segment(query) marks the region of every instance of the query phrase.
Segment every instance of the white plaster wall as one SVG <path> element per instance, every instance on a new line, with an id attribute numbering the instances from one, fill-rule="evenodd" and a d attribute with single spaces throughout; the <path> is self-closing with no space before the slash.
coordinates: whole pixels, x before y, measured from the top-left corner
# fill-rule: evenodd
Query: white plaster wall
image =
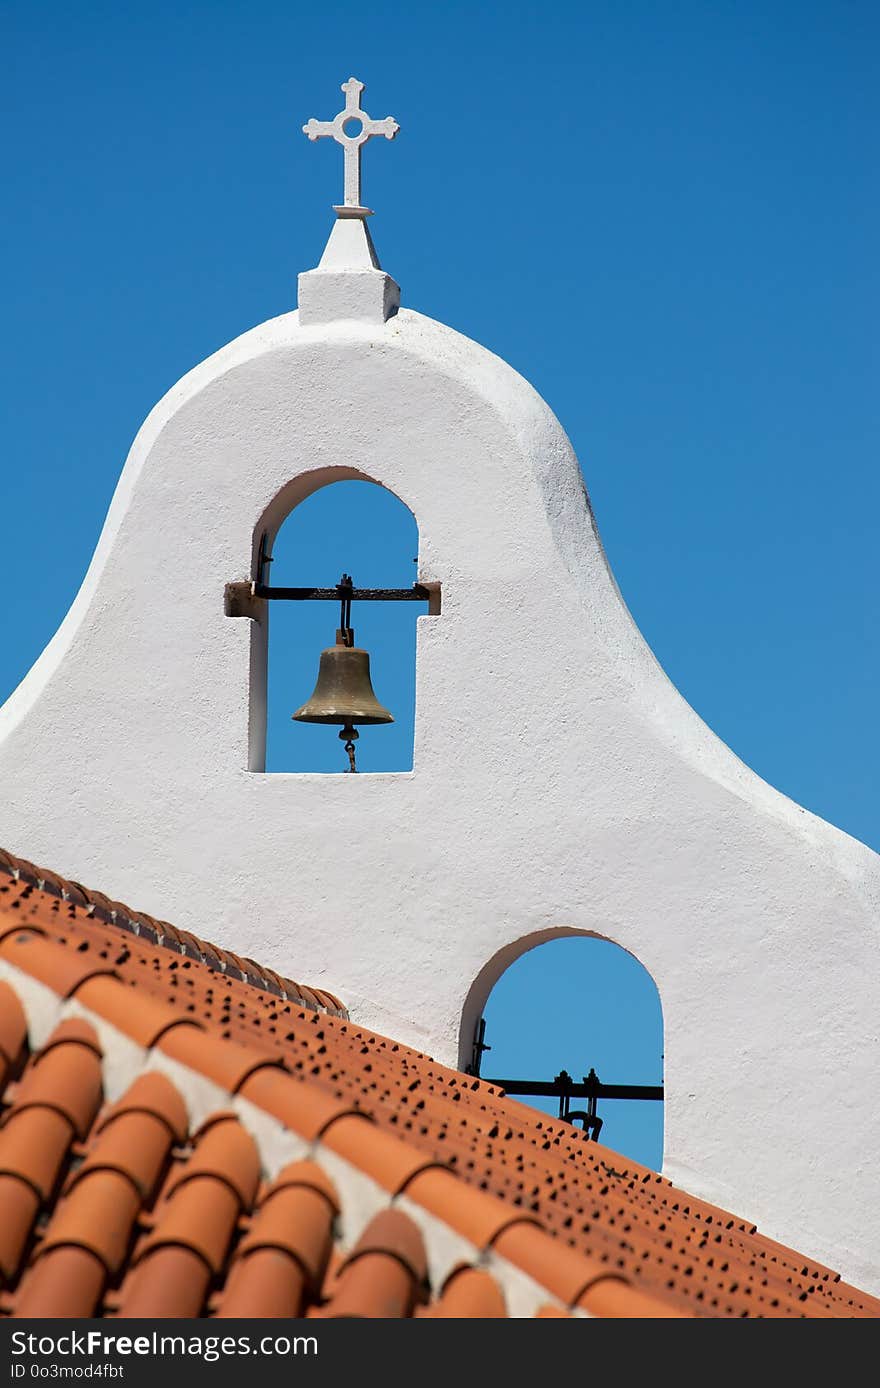
<path id="1" fill-rule="evenodd" d="M 786 799 L 748 770 L 702 723 L 664 676 L 631 620 L 605 562 L 575 457 L 560 426 L 534 391 L 505 364 L 468 340 L 410 311 L 377 326 L 343 322 L 302 328 L 291 313 L 246 334 L 187 375 L 152 412 L 133 445 L 85 583 L 60 631 L 0 713 L 0 844 L 343 998 L 356 1019 L 451 1062 L 468 1053 L 472 1024 L 495 977 L 522 944 L 561 928 L 605 935 L 636 955 L 657 981 L 666 1021 L 666 1174 L 876 1290 L 880 1282 L 878 857 Z M 251 621 L 224 616 L 224 584 L 250 578 L 254 529 L 294 477 L 299 491 L 351 467 L 389 487 L 413 510 L 420 528 L 419 579 L 442 582 L 443 615 L 419 619 L 414 772 L 376 776 L 263 774 L 247 770 Z M 525 1026 L 543 1027 L 560 998 L 537 1000 Z M 348 842 L 346 871 L 339 871 L 339 840 Z"/>

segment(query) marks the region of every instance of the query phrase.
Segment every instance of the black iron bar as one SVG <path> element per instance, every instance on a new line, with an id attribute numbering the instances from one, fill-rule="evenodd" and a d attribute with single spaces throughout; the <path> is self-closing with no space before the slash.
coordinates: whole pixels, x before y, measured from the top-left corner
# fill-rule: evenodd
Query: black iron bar
<path id="1" fill-rule="evenodd" d="M 573 1098 L 581 1098 L 647 1100 L 664 1100 L 664 1086 L 615 1085 L 598 1082 L 588 1083 L 572 1082 L 565 1084 L 526 1080 L 487 1078 L 481 1076 L 482 1082 L 501 1088 L 509 1095 L 515 1094 L 536 1096 L 555 1097 L 565 1094 Z"/>
<path id="2" fill-rule="evenodd" d="M 253 590 L 255 597 L 271 600 L 307 600 L 340 601 L 339 588 L 275 587 L 255 582 Z M 417 584 L 410 589 L 362 589 L 354 588 L 345 594 L 349 600 L 382 601 L 403 601 L 407 600 L 425 602 L 429 601 L 431 596 L 427 588 Z"/>

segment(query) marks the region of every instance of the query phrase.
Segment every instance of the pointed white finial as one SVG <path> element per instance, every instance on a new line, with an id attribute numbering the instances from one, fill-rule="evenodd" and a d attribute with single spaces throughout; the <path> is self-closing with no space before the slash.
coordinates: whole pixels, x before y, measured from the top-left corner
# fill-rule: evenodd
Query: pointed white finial
<path id="1" fill-rule="evenodd" d="M 352 76 L 340 87 L 345 96 L 345 107 L 332 121 L 319 121 L 312 117 L 302 128 L 311 141 L 330 136 L 344 148 L 344 202 L 333 208 L 340 217 L 365 217 L 371 214 L 371 210 L 361 205 L 361 148 L 371 138 L 380 134 L 391 141 L 398 133 L 399 125 L 391 116 L 375 121 L 360 108 L 360 97 L 365 85 Z"/>

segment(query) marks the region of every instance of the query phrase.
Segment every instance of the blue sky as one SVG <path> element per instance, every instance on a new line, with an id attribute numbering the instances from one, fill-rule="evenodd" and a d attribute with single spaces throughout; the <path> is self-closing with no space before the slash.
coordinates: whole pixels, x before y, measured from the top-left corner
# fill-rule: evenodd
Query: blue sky
<path id="1" fill-rule="evenodd" d="M 296 273 L 317 263 L 341 189 L 341 157 L 299 133 L 308 116 L 331 117 L 342 103 L 338 84 L 353 72 L 367 83 L 366 110 L 400 120 L 401 136 L 365 150 L 365 194 L 382 263 L 401 283 L 404 303 L 451 324 L 506 358 L 536 385 L 562 420 L 579 455 L 610 560 L 626 601 L 666 671 L 703 718 L 750 766 L 793 798 L 878 849 L 877 470 L 879 10 L 872 3 L 610 3 L 392 5 L 272 3 L 0 3 L 4 162 L 2 503 L 8 615 L 0 659 L 0 698 L 14 687 L 59 624 L 85 571 L 127 449 L 150 406 L 192 365 L 250 326 L 294 306 Z M 654 1082 L 657 1025 L 634 995 L 617 1042 L 621 1073 L 605 1074 L 586 1020 L 601 967 L 588 942 L 560 942 L 571 1007 L 559 1008 L 553 1040 L 533 1001 L 552 955 L 528 958 L 508 975 L 490 1010 L 493 1067 L 521 1070 L 528 1057 L 501 1043 L 534 1016 L 533 1074 L 598 1067 L 604 1079 Z M 413 613 L 364 614 L 379 698 L 405 708 Z M 289 755 L 289 712 L 309 694 L 314 672 L 274 659 L 270 754 Z M 412 581 L 408 522 L 378 517 L 370 527 L 402 582 Z M 385 757 L 406 757 L 405 721 L 361 738 L 365 766 L 386 735 Z M 274 580 L 308 559 L 292 527 L 282 535 Z M 607 1138 L 646 1158 L 656 1151 L 656 1130 L 615 1140 L 609 1104 Z M 364 583 L 371 557 L 353 552 L 352 571 Z M 634 1034 L 644 1039 L 642 1060 L 622 1048 Z"/>

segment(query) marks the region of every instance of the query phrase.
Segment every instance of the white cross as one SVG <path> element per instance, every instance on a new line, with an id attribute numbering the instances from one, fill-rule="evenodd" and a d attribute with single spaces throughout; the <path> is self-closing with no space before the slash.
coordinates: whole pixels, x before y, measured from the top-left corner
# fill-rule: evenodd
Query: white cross
<path id="1" fill-rule="evenodd" d="M 373 121 L 360 107 L 360 97 L 365 85 L 352 76 L 340 87 L 345 95 L 345 108 L 331 121 L 319 121 L 312 117 L 303 127 L 303 131 L 312 141 L 329 136 L 344 147 L 344 208 L 356 209 L 363 215 L 369 210 L 361 206 L 361 148 L 372 136 L 383 135 L 390 140 L 398 134 L 399 124 L 391 117 Z"/>

